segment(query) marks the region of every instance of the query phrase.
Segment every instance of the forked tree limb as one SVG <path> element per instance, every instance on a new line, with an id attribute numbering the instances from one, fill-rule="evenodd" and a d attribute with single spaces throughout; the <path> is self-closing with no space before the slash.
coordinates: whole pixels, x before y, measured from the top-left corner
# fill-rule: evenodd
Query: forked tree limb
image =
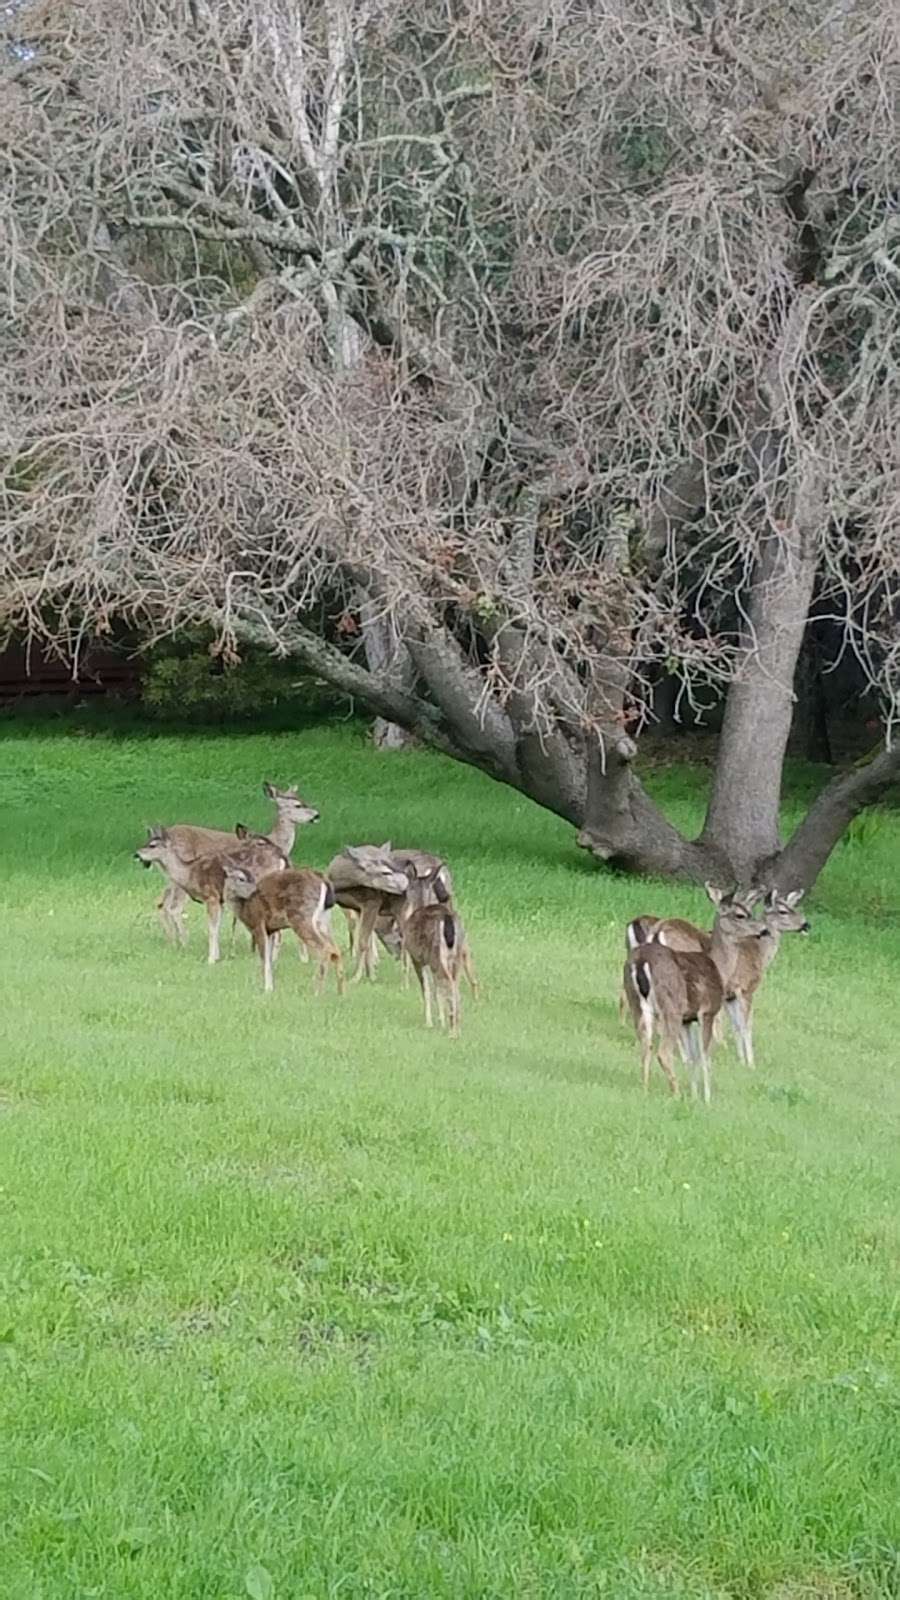
<path id="1" fill-rule="evenodd" d="M 821 792 L 781 853 L 770 866 L 767 876 L 773 885 L 785 891 L 809 887 L 813 884 L 853 818 L 865 808 L 878 802 L 895 785 L 900 783 L 900 744 L 893 744 L 864 764 L 832 779 Z"/>

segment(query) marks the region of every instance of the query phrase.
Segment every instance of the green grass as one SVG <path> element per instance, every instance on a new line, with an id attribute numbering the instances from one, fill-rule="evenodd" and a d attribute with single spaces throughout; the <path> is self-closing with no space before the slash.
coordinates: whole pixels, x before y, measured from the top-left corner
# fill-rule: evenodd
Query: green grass
<path id="1" fill-rule="evenodd" d="M 379 757 L 352 730 L 252 737 L 79 738 L 13 726 L 0 746 L 3 841 L 0 1042 L 0 1588 L 3 1600 L 241 1600 L 612 1597 L 616 1600 L 857 1600 L 900 1595 L 900 1307 L 897 814 L 838 852 L 810 902 L 813 936 L 786 942 L 759 1006 L 757 1073 L 719 1058 L 711 1112 L 668 1100 L 660 1073 L 643 1099 L 633 1042 L 615 1020 L 623 922 L 638 910 L 705 913 L 697 892 L 602 875 L 575 849 L 572 831 L 512 793 L 429 754 Z M 376 985 L 314 1001 L 310 973 L 286 946 L 269 999 L 247 946 L 210 970 L 197 907 L 185 953 L 164 945 L 152 908 L 162 882 L 129 859 L 147 821 L 266 822 L 260 779 L 297 783 L 323 814 L 300 838 L 296 859 L 322 865 L 344 841 L 389 838 L 447 853 L 486 992 L 477 1009 L 464 997 L 462 1041 L 425 1034 L 417 995 L 383 962 Z M 681 769 L 654 778 L 681 817 L 698 816 L 698 779 Z"/>

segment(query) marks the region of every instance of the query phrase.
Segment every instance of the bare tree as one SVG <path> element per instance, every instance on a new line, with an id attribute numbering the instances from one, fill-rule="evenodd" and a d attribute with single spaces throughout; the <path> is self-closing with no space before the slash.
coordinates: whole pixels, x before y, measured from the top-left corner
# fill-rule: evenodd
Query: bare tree
<path id="1" fill-rule="evenodd" d="M 649 0 L 618 0 L 596 12 L 567 0 L 428 5 L 424 0 L 280 0 L 78 6 L 32 2 L 6 12 L 9 47 L 0 86 L 5 398 L 1 414 L 0 622 L 71 650 L 118 615 L 156 636 L 203 620 L 232 652 L 249 640 L 297 657 L 385 720 L 516 787 L 571 821 L 596 856 L 650 871 L 760 876 L 789 889 L 811 882 L 851 817 L 900 776 L 895 730 L 900 682 L 900 460 L 897 400 L 900 269 L 897 36 L 891 0 L 678 0 L 663 13 Z M 797 664 L 814 596 L 818 616 L 832 616 L 883 702 L 887 741 L 880 754 L 829 785 L 785 848 L 777 814 Z M 689 841 L 658 811 L 633 770 L 653 678 L 676 671 L 688 702 L 726 693 L 724 726 L 705 827 Z"/>

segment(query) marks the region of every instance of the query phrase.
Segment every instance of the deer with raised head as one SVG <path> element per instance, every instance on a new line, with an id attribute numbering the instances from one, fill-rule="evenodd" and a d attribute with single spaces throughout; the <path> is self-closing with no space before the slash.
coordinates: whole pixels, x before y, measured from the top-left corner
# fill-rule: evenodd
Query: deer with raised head
<path id="1" fill-rule="evenodd" d="M 296 786 L 281 789 L 266 781 L 262 786 L 264 795 L 274 804 L 276 811 L 274 824 L 266 836 L 289 861 L 293 850 L 297 828 L 319 821 L 319 811 L 300 799 Z M 242 838 L 238 830 L 231 832 L 189 824 L 174 824 L 165 831 L 182 860 L 186 862 L 215 853 L 233 850 Z M 183 916 L 188 894 L 170 879 L 157 906 L 165 934 L 177 942 L 184 943 L 187 937 Z"/>
<path id="2" fill-rule="evenodd" d="M 803 889 L 784 894 L 772 889 L 766 896 L 763 907 L 761 936 L 758 941 L 746 941 L 741 944 L 725 995 L 724 1006 L 732 1026 L 739 1058 L 751 1069 L 755 1064 L 752 1030 L 752 1015 L 755 996 L 778 951 L 782 935 L 789 932 L 808 933 L 810 925 L 804 914 L 795 909 L 803 897 Z M 657 919 L 647 930 L 647 918 L 639 918 L 629 923 L 625 940 L 633 940 L 640 934 L 650 942 L 659 943 L 676 951 L 710 953 L 711 933 L 682 918 Z M 722 1038 L 720 1013 L 716 1020 L 715 1038 Z"/>
<path id="3" fill-rule="evenodd" d="M 460 975 L 463 968 L 463 953 L 466 946 L 466 935 L 461 919 L 449 902 L 424 905 L 413 911 L 404 924 L 403 943 L 419 982 L 422 993 L 426 1027 L 432 1027 L 432 989 L 436 995 L 440 1026 L 449 1020 L 449 1037 L 458 1038 L 460 1030 Z"/>
<path id="4" fill-rule="evenodd" d="M 691 1071 L 692 1093 L 697 1096 L 699 1078 L 705 1103 L 710 1101 L 709 1053 L 713 1035 L 713 1025 L 731 985 L 742 943 L 760 940 L 766 928 L 752 917 L 752 909 L 759 897 L 758 891 L 726 893 L 706 884 L 707 893 L 716 907 L 716 918 L 709 936 L 709 950 L 680 951 L 657 939 L 654 928 L 650 941 L 633 948 L 624 966 L 623 985 L 641 1048 L 642 1082 L 648 1088 L 654 1034 L 658 1040 L 657 1058 L 673 1092 L 678 1090 L 672 1063 L 675 1047 L 680 1047 Z"/>
<path id="5" fill-rule="evenodd" d="M 756 995 L 769 968 L 777 955 L 782 935 L 786 933 L 808 934 L 811 926 L 804 914 L 796 909 L 803 896 L 803 889 L 782 895 L 774 889 L 766 896 L 762 915 L 763 933 L 758 941 L 741 945 L 725 1004 L 734 1033 L 739 1056 L 746 1066 L 753 1068 L 755 1064 L 753 1037 L 753 1007 Z"/>
<path id="6" fill-rule="evenodd" d="M 262 963 L 264 990 L 271 993 L 273 987 L 273 971 L 280 933 L 290 928 L 317 963 L 316 990 L 321 995 L 330 966 L 335 971 L 338 994 L 344 993 L 344 976 L 341 954 L 331 934 L 330 913 L 335 901 L 332 886 L 323 874 L 308 868 L 259 875 L 242 865 L 226 859 L 225 868 L 226 897 L 239 919 L 249 931 Z"/>
<path id="7" fill-rule="evenodd" d="M 165 874 L 171 886 L 177 890 L 181 901 L 189 898 L 206 906 L 208 933 L 208 961 L 211 965 L 220 959 L 219 935 L 225 896 L 225 871 L 227 863 L 237 864 L 260 873 L 280 873 L 288 868 L 287 858 L 268 836 L 251 834 L 242 826 L 228 852 L 220 852 L 186 858 L 182 855 L 170 830 L 157 826 L 148 829 L 148 842 L 135 852 L 135 858 L 147 868 L 158 866 Z M 179 913 L 160 903 L 161 916 L 172 918 L 176 940 L 181 934 Z"/>

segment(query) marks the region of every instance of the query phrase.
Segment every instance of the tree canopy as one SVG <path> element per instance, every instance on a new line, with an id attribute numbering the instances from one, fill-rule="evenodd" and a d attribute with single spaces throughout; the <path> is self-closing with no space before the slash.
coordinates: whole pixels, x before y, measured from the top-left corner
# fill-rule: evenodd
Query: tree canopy
<path id="1" fill-rule="evenodd" d="M 4 8 L 7 48 L 0 79 L 4 403 L 0 412 L 0 625 L 68 648 L 122 616 L 151 637 L 211 623 L 227 651 L 248 640 L 294 656 L 386 717 L 571 819 L 597 856 L 651 869 L 811 881 L 850 816 L 900 773 L 893 731 L 900 705 L 900 441 L 896 380 L 900 355 L 900 167 L 897 15 L 891 0 L 616 1 L 600 10 L 575 0 L 229 0 L 26 2 Z M 834 622 L 882 703 L 888 743 L 869 765 L 836 780 L 784 852 L 778 829 L 779 780 L 791 721 L 795 668 L 812 608 Z M 658 672 L 677 674 L 683 697 L 728 694 L 720 751 L 703 835 L 686 841 L 650 802 L 632 768 Z"/>

